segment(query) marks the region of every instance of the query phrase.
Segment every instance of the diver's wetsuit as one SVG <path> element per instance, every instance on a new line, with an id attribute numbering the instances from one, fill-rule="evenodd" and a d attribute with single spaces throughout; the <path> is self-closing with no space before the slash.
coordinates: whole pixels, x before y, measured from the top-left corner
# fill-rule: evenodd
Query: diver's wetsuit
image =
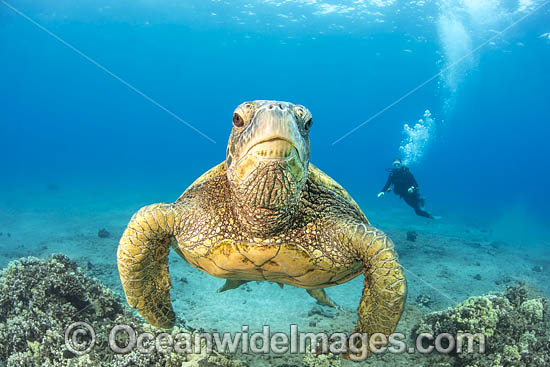
<path id="1" fill-rule="evenodd" d="M 424 204 L 424 199 L 420 197 L 420 194 L 417 182 L 408 167 L 402 167 L 401 168 L 392 170 L 385 185 L 381 191 L 385 192 L 389 190 L 392 183 L 394 187 L 393 191 L 398 195 L 405 200 L 406 203 L 414 209 L 417 215 L 433 219 L 432 215 L 421 208 Z M 414 191 L 409 194 L 408 189 L 412 186 L 414 186 Z"/>

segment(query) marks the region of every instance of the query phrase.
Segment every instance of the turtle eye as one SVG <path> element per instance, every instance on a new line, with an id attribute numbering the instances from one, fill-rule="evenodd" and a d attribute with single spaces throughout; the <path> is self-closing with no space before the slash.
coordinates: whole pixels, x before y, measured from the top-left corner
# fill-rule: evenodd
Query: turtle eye
<path id="1" fill-rule="evenodd" d="M 244 119 L 238 113 L 234 113 L 233 118 L 233 122 L 234 126 L 239 127 L 245 126 L 244 125 Z"/>
<path id="2" fill-rule="evenodd" d="M 307 131 L 309 131 L 312 125 L 313 121 L 314 120 L 310 117 L 305 123 L 304 125 L 304 129 Z"/>

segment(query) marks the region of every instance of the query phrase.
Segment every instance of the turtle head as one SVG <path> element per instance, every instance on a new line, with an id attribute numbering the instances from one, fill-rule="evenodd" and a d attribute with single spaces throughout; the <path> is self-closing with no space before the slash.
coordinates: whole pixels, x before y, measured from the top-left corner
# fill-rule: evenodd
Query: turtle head
<path id="1" fill-rule="evenodd" d="M 243 103 L 236 108 L 233 115 L 233 127 L 228 144 L 226 157 L 227 175 L 232 191 L 240 205 L 246 205 L 248 211 L 252 211 L 260 219 L 264 214 L 272 218 L 277 217 L 277 213 L 288 215 L 298 201 L 307 179 L 310 153 L 309 132 L 312 122 L 311 113 L 305 107 L 286 102 L 260 100 Z"/>

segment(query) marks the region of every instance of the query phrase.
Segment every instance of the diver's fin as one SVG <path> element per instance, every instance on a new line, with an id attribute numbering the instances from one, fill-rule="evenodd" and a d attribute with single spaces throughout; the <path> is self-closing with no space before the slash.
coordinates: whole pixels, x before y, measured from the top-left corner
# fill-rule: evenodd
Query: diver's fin
<path id="1" fill-rule="evenodd" d="M 220 293 L 228 290 L 235 289 L 244 284 L 248 282 L 249 281 L 244 280 L 232 279 L 227 279 L 225 283 L 222 287 L 217 290 L 217 293 Z"/>
<path id="2" fill-rule="evenodd" d="M 316 288 L 318 289 L 306 289 L 306 290 L 310 296 L 311 296 L 315 299 L 320 303 L 329 307 L 331 307 L 337 309 L 341 311 L 344 311 L 344 309 L 336 304 L 336 303 L 329 298 L 324 289 L 320 288 Z"/>

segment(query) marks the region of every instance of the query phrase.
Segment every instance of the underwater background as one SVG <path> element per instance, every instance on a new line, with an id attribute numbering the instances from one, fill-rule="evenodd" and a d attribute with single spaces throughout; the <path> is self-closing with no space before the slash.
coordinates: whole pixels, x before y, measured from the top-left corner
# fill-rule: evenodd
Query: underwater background
<path id="1" fill-rule="evenodd" d="M 201 174 L 224 159 L 234 107 L 247 100 L 272 99 L 302 104 L 312 111 L 311 162 L 335 179 L 352 195 L 372 223 L 392 236 L 404 267 L 409 269 L 409 304 L 420 303 L 426 312 L 444 309 L 472 296 L 502 290 L 516 281 L 524 281 L 546 297 L 550 297 L 550 144 L 550 2 L 538 0 L 492 0 L 402 1 L 391 0 L 177 1 L 62 1 L 0 0 L 0 267 L 24 256 L 46 257 L 53 253 L 64 253 L 122 297 L 116 266 L 116 246 L 129 219 L 136 210 L 149 203 L 174 201 Z M 249 289 L 215 294 L 224 280 L 208 277 L 173 255 L 171 263 L 175 313 L 195 328 L 237 330 L 244 321 L 257 328 L 266 323 L 282 328 L 306 318 L 314 302 L 302 290 L 268 284 L 250 284 Z M 442 218 L 434 222 L 418 216 L 393 194 L 377 199 L 395 157 L 406 159 L 426 199 L 426 208 Z M 326 291 L 344 307 L 354 311 L 361 295 L 362 278 Z M 415 241 L 406 240 L 408 231 L 417 236 Z M 245 294 L 249 303 L 239 305 Z M 103 228 L 109 235 L 97 236 Z"/>

